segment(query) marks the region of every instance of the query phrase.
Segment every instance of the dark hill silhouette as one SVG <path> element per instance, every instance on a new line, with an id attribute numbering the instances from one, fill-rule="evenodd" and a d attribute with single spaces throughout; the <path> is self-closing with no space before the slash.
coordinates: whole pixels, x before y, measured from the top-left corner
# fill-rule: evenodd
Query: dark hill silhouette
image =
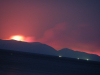
<path id="1" fill-rule="evenodd" d="M 70 49 L 66 48 L 62 49 L 58 51 L 57 51 L 53 48 L 45 44 L 39 43 L 41 42 L 36 42 L 30 43 L 18 41 L 12 40 L 0 40 L 0 49 L 5 49 L 19 51 L 28 52 L 42 54 L 50 55 L 59 56 L 59 55 L 63 57 L 68 57 L 78 59 L 76 58 L 87 60 L 85 59 L 89 59 L 90 62 L 90 60 L 95 61 L 99 61 L 100 63 L 100 57 L 98 55 L 90 54 L 84 52 L 74 51 Z"/>
<path id="2" fill-rule="evenodd" d="M 75 58 L 79 59 L 77 58 L 82 59 L 87 60 L 87 59 L 96 61 L 100 61 L 100 57 L 98 55 L 90 54 L 84 52 L 74 51 L 70 49 L 66 48 L 65 48 L 63 49 L 62 49 L 58 51 L 59 55 L 62 55 L 60 56 L 65 57 Z"/>
<path id="3" fill-rule="evenodd" d="M 0 49 L 7 49 L 19 51 L 29 52 L 42 54 L 53 55 L 58 55 L 56 53 L 58 52 L 53 48 L 45 44 L 44 44 L 37 42 L 30 43 L 18 41 L 12 40 L 0 40 Z"/>

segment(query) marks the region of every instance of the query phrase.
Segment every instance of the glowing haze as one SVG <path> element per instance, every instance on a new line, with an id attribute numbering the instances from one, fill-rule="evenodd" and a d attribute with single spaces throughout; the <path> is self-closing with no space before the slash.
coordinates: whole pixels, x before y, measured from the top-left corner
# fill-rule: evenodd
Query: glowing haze
<path id="1" fill-rule="evenodd" d="M 20 35 L 24 36 L 22 39 L 17 39 L 23 41 L 23 39 L 24 37 L 24 41 L 29 42 L 41 42 L 51 46 L 57 50 L 59 50 L 63 48 L 69 48 L 73 50 L 78 51 L 94 54 L 100 55 L 100 14 L 100 0 L 77 0 L 78 1 L 72 0 L 0 0 L 0 39 L 8 39 L 12 36 L 16 35 Z"/>
<path id="2" fill-rule="evenodd" d="M 11 36 L 10 39 L 13 40 L 20 41 L 24 41 L 24 37 L 20 35 L 13 35 L 15 36 Z"/>
<path id="3" fill-rule="evenodd" d="M 25 37 L 21 35 L 14 35 L 12 36 L 8 39 L 3 39 L 6 40 L 13 40 L 25 42 L 31 43 L 29 42 L 35 42 L 34 38 L 32 37 Z"/>

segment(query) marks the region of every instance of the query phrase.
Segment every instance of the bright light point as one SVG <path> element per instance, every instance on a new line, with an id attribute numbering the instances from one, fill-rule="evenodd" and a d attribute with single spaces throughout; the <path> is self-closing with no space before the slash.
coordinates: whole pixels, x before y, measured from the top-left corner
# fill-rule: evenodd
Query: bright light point
<path id="1" fill-rule="evenodd" d="M 14 35 L 16 36 L 12 36 L 10 39 L 18 41 L 24 41 L 24 37 L 20 35 Z"/>
<path id="2" fill-rule="evenodd" d="M 80 59 L 78 58 L 77 58 L 78 60 Z"/>
<path id="3" fill-rule="evenodd" d="M 90 59 L 85 59 L 88 61 Z"/>
<path id="4" fill-rule="evenodd" d="M 58 56 L 61 57 L 63 56 Z"/>

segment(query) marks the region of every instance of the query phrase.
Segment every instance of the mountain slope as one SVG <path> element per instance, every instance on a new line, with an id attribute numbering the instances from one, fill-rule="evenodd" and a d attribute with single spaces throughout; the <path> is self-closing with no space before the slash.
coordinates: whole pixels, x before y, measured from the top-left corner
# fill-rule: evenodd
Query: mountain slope
<path id="1" fill-rule="evenodd" d="M 43 54 L 52 55 L 56 55 L 57 51 L 53 48 L 45 44 L 44 44 L 37 42 L 30 43 L 18 41 L 12 40 L 0 40 L 0 49 L 6 49 L 20 51 L 29 52 Z"/>
<path id="2" fill-rule="evenodd" d="M 0 40 L 0 49 L 5 49 L 19 51 L 28 52 L 41 54 L 50 55 L 57 56 L 68 57 L 78 59 L 76 58 L 87 60 L 87 58 L 90 62 L 90 60 L 95 61 L 99 61 L 100 63 L 100 57 L 98 55 L 90 54 L 84 52 L 74 51 L 70 49 L 66 48 L 62 49 L 58 51 L 51 47 L 45 44 L 39 43 L 41 42 L 36 42 L 30 43 L 18 41 L 12 40 Z"/>

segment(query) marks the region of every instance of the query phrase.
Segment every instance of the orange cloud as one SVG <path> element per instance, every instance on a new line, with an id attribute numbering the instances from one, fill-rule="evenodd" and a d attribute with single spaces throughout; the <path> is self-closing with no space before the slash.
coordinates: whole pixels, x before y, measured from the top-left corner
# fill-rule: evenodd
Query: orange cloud
<path id="1" fill-rule="evenodd" d="M 57 50 L 59 50 L 63 48 L 68 48 L 73 50 L 78 51 L 84 52 L 92 54 L 96 54 L 100 56 L 100 47 L 97 45 L 100 44 L 99 42 L 98 44 L 99 38 L 95 39 L 97 38 L 94 38 L 98 36 L 94 33 L 97 33 L 93 31 L 95 30 L 91 30 L 94 29 L 90 26 L 92 25 L 82 24 L 74 26 L 71 25 L 66 23 L 62 23 L 57 25 L 53 28 L 48 30 L 44 33 L 44 34 L 43 38 L 39 39 L 38 41 L 46 44 L 50 46 L 51 46 Z"/>
<path id="2" fill-rule="evenodd" d="M 35 42 L 35 38 L 33 37 L 26 37 L 25 40 L 25 42 Z"/>

